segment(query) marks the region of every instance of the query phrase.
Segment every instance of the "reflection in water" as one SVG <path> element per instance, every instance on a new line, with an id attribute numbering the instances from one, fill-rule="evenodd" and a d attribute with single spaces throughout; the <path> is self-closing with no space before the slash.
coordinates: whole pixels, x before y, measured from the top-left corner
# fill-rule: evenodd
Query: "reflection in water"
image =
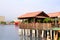
<path id="1" fill-rule="evenodd" d="M 23 31 L 24 29 L 21 29 L 21 31 L 20 31 L 20 40 L 45 40 L 39 36 L 38 35 L 35 37 L 35 34 L 34 33 L 31 35 L 30 31 L 27 31 L 25 32 L 25 31 Z M 26 32 L 27 32 L 27 33 Z M 29 33 L 28 33 L 29 32 Z M 24 34 L 25 33 L 25 34 Z"/>
<path id="2" fill-rule="evenodd" d="M 18 29 L 20 29 L 16 26 L 12 25 L 0 25 L 0 40 L 41 40 L 41 38 L 34 37 L 25 35 L 20 35 L 19 37 L 18 33 Z"/>
<path id="3" fill-rule="evenodd" d="M 20 40 L 43 40 L 41 38 L 33 37 L 24 36 L 20 36 Z"/>
<path id="4" fill-rule="evenodd" d="M 21 31 L 20 31 L 20 40 L 42 40 L 42 38 L 41 37 L 38 37 L 37 36 L 36 37 L 34 36 L 35 34 L 33 34 L 31 35 L 29 30 L 29 33 L 27 31 L 26 32 L 25 31 L 23 31 L 23 29 L 21 29 Z M 26 32 L 27 32 L 27 33 Z M 25 33 L 25 34 L 24 33 Z"/>

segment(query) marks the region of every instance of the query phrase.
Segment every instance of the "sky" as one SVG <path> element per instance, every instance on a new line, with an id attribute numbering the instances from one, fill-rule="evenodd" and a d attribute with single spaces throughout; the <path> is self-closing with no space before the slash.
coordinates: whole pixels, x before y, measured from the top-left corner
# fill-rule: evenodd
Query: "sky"
<path id="1" fill-rule="evenodd" d="M 8 21 L 14 20 L 15 19 L 19 16 L 28 12 L 43 11 L 46 13 L 56 12 L 60 12 L 60 0 L 0 0 L 0 16 L 5 16 L 5 20 Z"/>

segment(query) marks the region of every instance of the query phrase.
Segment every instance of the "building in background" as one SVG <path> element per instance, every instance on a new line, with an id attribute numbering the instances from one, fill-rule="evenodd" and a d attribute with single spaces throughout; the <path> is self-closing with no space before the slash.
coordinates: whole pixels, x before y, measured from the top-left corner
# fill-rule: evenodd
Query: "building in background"
<path id="1" fill-rule="evenodd" d="M 3 21 L 5 21 L 5 16 L 0 16 L 0 22 Z"/>

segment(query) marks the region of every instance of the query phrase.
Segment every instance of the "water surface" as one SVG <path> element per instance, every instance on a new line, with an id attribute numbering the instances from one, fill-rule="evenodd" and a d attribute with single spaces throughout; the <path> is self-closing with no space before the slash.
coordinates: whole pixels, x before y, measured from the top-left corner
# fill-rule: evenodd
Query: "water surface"
<path id="1" fill-rule="evenodd" d="M 13 25 L 0 25 L 0 40 L 41 40 L 41 38 L 32 37 L 24 36 L 19 36 L 18 31 L 19 28 L 17 26 Z"/>
<path id="2" fill-rule="evenodd" d="M 19 38 L 18 31 L 18 27 L 16 27 L 13 25 L 0 25 L 0 40 L 21 40 Z"/>

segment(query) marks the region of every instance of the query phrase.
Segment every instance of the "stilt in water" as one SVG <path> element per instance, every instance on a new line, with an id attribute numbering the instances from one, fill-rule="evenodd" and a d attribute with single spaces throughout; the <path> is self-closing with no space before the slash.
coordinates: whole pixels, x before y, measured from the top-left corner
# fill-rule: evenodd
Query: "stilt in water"
<path id="1" fill-rule="evenodd" d="M 30 29 L 30 40 L 32 40 L 32 29 Z"/>
<path id="2" fill-rule="evenodd" d="M 50 34 L 51 40 L 52 40 L 52 30 L 50 30 Z"/>
<path id="3" fill-rule="evenodd" d="M 24 37 L 25 35 L 25 28 L 24 30 Z"/>
<path id="4" fill-rule="evenodd" d="M 37 30 L 35 30 L 35 36 L 37 39 Z"/>
<path id="5" fill-rule="evenodd" d="M 38 30 L 38 37 L 42 38 L 41 37 L 42 33 L 42 30 Z"/>

